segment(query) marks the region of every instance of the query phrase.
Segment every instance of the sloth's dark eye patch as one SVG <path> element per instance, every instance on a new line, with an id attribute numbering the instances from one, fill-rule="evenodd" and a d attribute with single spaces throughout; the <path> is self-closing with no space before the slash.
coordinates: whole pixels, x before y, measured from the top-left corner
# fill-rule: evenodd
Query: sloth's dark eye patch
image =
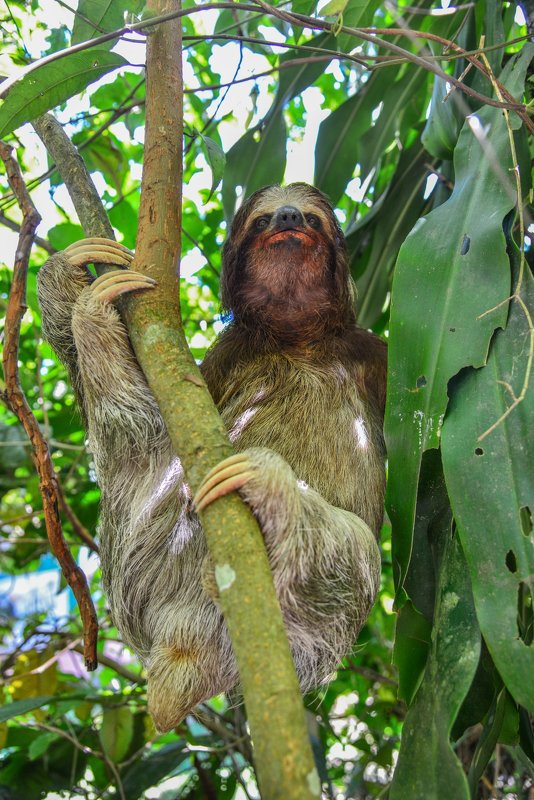
<path id="1" fill-rule="evenodd" d="M 254 222 L 254 228 L 258 231 L 265 230 L 268 226 L 270 222 L 270 216 L 264 215 L 257 218 Z"/>
<path id="2" fill-rule="evenodd" d="M 311 227 L 315 229 L 319 229 L 321 225 L 320 218 L 313 214 L 307 214 L 306 213 L 305 218 L 308 224 Z"/>

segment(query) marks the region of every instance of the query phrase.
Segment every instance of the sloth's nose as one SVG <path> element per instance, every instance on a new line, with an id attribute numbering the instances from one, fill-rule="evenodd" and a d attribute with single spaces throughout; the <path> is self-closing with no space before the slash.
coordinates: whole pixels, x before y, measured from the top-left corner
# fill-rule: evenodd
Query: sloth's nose
<path id="1" fill-rule="evenodd" d="M 304 226 L 304 218 L 301 212 L 295 207 L 287 205 L 280 208 L 275 212 L 274 221 L 274 228 L 280 231 Z"/>

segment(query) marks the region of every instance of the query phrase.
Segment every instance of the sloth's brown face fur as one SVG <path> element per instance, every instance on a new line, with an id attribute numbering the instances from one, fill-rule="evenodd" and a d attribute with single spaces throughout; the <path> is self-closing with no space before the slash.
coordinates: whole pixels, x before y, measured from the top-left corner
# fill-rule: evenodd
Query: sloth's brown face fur
<path id="1" fill-rule="evenodd" d="M 224 307 L 232 311 L 237 324 L 265 325 L 272 334 L 308 342 L 353 320 L 353 293 L 348 271 L 344 238 L 330 206 L 323 194 L 305 184 L 296 183 L 285 187 L 271 186 L 254 193 L 236 214 L 223 254 L 222 299 Z"/>

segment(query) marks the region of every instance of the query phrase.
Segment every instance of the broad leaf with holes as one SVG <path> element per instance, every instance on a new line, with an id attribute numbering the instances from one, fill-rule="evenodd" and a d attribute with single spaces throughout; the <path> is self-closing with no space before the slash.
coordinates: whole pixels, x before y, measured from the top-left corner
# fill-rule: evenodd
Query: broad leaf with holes
<path id="1" fill-rule="evenodd" d="M 505 330 L 496 333 L 486 366 L 463 374 L 455 384 L 442 432 L 443 463 L 449 495 L 470 571 L 480 627 L 497 668 L 517 702 L 534 712 L 534 667 L 532 586 L 534 573 L 534 543 L 532 533 L 532 513 L 534 509 L 534 441 L 533 432 L 534 410 L 534 387 L 530 381 L 523 398 L 505 419 L 481 440 L 480 437 L 495 424 L 510 406 L 514 397 L 520 397 L 531 368 L 529 361 L 534 345 L 531 326 L 534 307 L 534 282 L 528 269 L 523 273 L 520 299 L 512 300 L 509 321 Z"/>
<path id="2" fill-rule="evenodd" d="M 514 204 L 514 186 L 509 177 L 512 164 L 508 134 L 502 112 L 487 106 L 480 114 L 472 115 L 464 125 L 455 152 L 455 186 L 450 199 L 419 221 L 400 251 L 393 284 L 389 350 L 388 401 L 385 426 L 389 458 L 388 507 L 394 530 L 394 565 L 400 597 L 411 553 L 417 489 L 424 450 L 438 447 L 443 419 L 447 406 L 447 384 L 465 366 L 481 367 L 485 362 L 491 337 L 496 329 L 505 325 L 507 313 L 506 299 L 510 293 L 510 268 L 502 222 Z M 522 93 L 525 72 L 534 51 L 534 46 L 529 46 L 502 71 L 501 79 L 514 96 Z M 481 146 L 477 134 L 484 131 L 485 148 Z M 519 127 L 519 118 L 511 117 L 512 125 Z M 491 149 L 491 159 L 486 156 L 487 147 Z"/>

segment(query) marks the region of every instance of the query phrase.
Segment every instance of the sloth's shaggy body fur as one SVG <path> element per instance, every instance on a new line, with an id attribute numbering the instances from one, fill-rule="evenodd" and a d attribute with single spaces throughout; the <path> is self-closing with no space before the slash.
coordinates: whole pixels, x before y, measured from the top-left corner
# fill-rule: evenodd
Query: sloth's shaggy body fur
<path id="1" fill-rule="evenodd" d="M 206 357 L 202 370 L 236 449 L 247 451 L 254 476 L 240 491 L 258 518 L 265 540 L 301 686 L 305 691 L 325 681 L 352 645 L 372 605 L 379 582 L 379 552 L 375 540 L 383 515 L 384 453 L 381 428 L 385 372 L 385 348 L 376 337 L 356 327 L 343 238 L 326 200 L 315 190 L 300 183 L 284 188 L 272 187 L 255 194 L 237 214 L 223 256 L 223 303 L 235 316 Z M 94 299 L 87 272 L 59 254 L 47 261 L 38 278 L 44 333 L 69 370 L 85 418 L 102 494 L 100 535 L 103 577 L 115 623 L 147 668 L 150 710 L 160 731 L 173 727 L 199 702 L 236 685 L 238 675 L 228 635 L 216 601 L 206 589 L 207 546 L 177 459 L 173 454 L 159 410 L 134 357 L 124 328 L 114 307 Z M 279 208 L 294 210 L 295 230 L 280 218 Z"/>

